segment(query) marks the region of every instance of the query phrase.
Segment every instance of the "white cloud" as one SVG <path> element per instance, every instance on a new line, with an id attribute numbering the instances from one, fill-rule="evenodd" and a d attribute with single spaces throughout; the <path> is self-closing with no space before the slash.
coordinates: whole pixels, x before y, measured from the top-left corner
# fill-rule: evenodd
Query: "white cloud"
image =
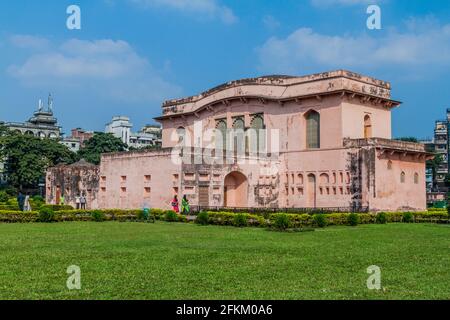
<path id="1" fill-rule="evenodd" d="M 63 86 L 87 90 L 111 99 L 136 102 L 160 102 L 167 98 L 180 93 L 180 88 L 165 81 L 162 77 L 150 64 L 148 60 L 138 55 L 126 41 L 102 40 L 90 41 L 73 39 L 56 46 L 52 45 L 44 52 L 30 52 L 28 58 L 21 64 L 11 65 L 8 69 L 8 73 L 28 86 L 48 86 L 52 87 Z"/>
<path id="2" fill-rule="evenodd" d="M 50 43 L 46 38 L 44 38 L 36 36 L 26 35 L 14 35 L 10 37 L 10 41 L 15 47 L 29 49 L 34 49 L 36 50 L 49 48 L 48 47 Z"/>
<path id="3" fill-rule="evenodd" d="M 146 8 L 152 7 L 153 8 L 166 8 L 178 11 L 184 13 L 188 13 L 200 18 L 207 17 L 211 19 L 218 18 L 223 22 L 227 24 L 234 24 L 238 19 L 230 8 L 221 4 L 216 0 L 127 0 L 132 3 Z"/>
<path id="4" fill-rule="evenodd" d="M 257 49 L 259 55 L 260 69 L 266 72 L 302 73 L 316 66 L 322 69 L 339 68 L 360 68 L 369 69 L 392 68 L 396 69 L 403 68 L 414 71 L 419 68 L 428 69 L 438 67 L 450 66 L 450 25 L 437 25 L 425 20 L 415 19 L 407 21 L 405 32 L 399 32 L 393 29 L 384 31 L 383 36 L 373 37 L 370 32 L 357 35 L 327 35 L 318 33 L 308 28 L 300 28 L 282 40 L 274 37 L 266 41 L 264 45 Z"/>
<path id="5" fill-rule="evenodd" d="M 280 27 L 281 24 L 280 23 L 276 18 L 271 15 L 265 15 L 262 20 L 265 27 L 270 30 L 272 31 Z"/>

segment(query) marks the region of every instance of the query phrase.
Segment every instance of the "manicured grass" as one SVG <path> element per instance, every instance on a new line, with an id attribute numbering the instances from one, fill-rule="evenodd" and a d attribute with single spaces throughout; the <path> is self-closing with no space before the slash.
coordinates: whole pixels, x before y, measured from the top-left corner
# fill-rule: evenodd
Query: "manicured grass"
<path id="1" fill-rule="evenodd" d="M 106 223 L 76 222 L 51 224 L 0 224 L 0 299 L 450 299 L 450 225 L 413 224 L 364 225 L 356 227 L 331 227 L 313 232 L 295 233 L 279 233 L 257 228 L 243 228 L 211 226 L 203 227 L 191 224 L 172 224 L 160 222 L 155 224 L 110 222 Z M 383 291 L 371 291 L 366 288 L 367 268 L 370 264 L 381 267 Z M 82 290 L 69 291 L 66 287 L 66 268 L 71 265 L 81 266 Z"/>

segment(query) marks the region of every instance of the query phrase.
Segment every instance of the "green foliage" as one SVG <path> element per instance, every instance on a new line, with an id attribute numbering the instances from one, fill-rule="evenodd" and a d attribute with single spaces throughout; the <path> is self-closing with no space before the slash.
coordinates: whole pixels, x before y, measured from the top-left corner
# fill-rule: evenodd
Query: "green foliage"
<path id="1" fill-rule="evenodd" d="M 166 212 L 165 210 L 164 220 L 168 222 L 177 222 L 178 220 L 178 216 L 175 211 L 171 210 L 167 210 Z"/>
<path id="2" fill-rule="evenodd" d="M 93 220 L 93 221 L 97 222 L 101 222 L 105 221 L 105 213 L 100 210 L 94 210 L 91 212 L 91 216 Z"/>
<path id="3" fill-rule="evenodd" d="M 8 183 L 17 188 L 27 187 L 36 188 L 39 181 L 44 175 L 47 168 L 60 163 L 73 163 L 76 159 L 76 154 L 71 151 L 67 146 L 60 144 L 57 140 L 46 138 L 42 139 L 31 135 L 23 135 L 15 132 L 7 131 L 0 136 L 0 158 L 5 158 L 5 171 L 8 177 Z"/>
<path id="4" fill-rule="evenodd" d="M 38 195 L 34 195 L 32 198 L 33 201 L 40 202 L 44 202 L 45 200 L 42 196 Z"/>
<path id="5" fill-rule="evenodd" d="M 327 218 L 325 214 L 316 214 L 313 216 L 314 224 L 317 226 L 321 228 L 322 228 L 326 227 L 328 223 Z"/>
<path id="6" fill-rule="evenodd" d="M 8 201 L 9 199 L 9 197 L 7 193 L 5 193 L 7 192 L 3 190 L 1 191 L 0 192 L 0 202 L 2 202 L 3 203 Z"/>
<path id="7" fill-rule="evenodd" d="M 248 214 L 238 213 L 239 214 L 235 214 L 233 220 L 233 225 L 237 227 L 243 227 L 247 226 L 248 222 Z"/>
<path id="8" fill-rule="evenodd" d="M 407 142 L 412 142 L 417 143 L 419 142 L 417 138 L 415 137 L 399 137 L 401 138 L 396 138 L 395 140 Z"/>
<path id="9" fill-rule="evenodd" d="M 203 225 L 208 225 L 209 216 L 207 211 L 201 211 L 197 216 L 196 220 L 194 221 L 198 224 Z"/>
<path id="10" fill-rule="evenodd" d="M 275 217 L 273 224 L 273 227 L 278 230 L 282 231 L 286 230 L 292 226 L 289 216 L 286 214 L 276 214 Z"/>
<path id="11" fill-rule="evenodd" d="M 403 214 L 402 221 L 406 223 L 410 223 L 414 221 L 414 217 L 412 213 L 410 212 L 404 212 Z"/>
<path id="12" fill-rule="evenodd" d="M 386 213 L 382 212 L 379 212 L 376 216 L 376 223 L 379 224 L 386 224 L 387 222 L 387 217 Z"/>
<path id="13" fill-rule="evenodd" d="M 71 210 L 75 209 L 72 206 L 68 205 L 52 205 L 49 204 L 41 206 L 41 210 L 43 208 L 49 208 L 53 210 L 54 211 Z"/>
<path id="14" fill-rule="evenodd" d="M 93 164 L 100 164 L 101 153 L 121 152 L 127 150 L 127 146 L 121 139 L 114 136 L 113 134 L 109 133 L 96 132 L 92 138 L 85 142 L 84 147 L 78 152 L 78 156 Z"/>
<path id="15" fill-rule="evenodd" d="M 47 208 L 44 207 L 39 210 L 39 215 L 37 221 L 45 223 L 54 222 L 55 220 L 55 215 L 54 211 L 50 208 L 47 207 Z"/>
<path id="16" fill-rule="evenodd" d="M 347 221 L 350 226 L 357 226 L 360 222 L 360 218 L 358 214 L 356 213 L 350 213 L 348 216 Z"/>

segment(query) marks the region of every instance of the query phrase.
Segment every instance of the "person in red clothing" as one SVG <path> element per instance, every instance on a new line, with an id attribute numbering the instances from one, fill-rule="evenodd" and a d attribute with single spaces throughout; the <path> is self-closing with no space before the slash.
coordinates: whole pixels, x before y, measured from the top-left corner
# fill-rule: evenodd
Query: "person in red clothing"
<path id="1" fill-rule="evenodd" d="M 172 204 L 173 211 L 175 211 L 178 215 L 179 211 L 179 203 L 177 195 L 175 195 L 172 201 L 171 206 Z"/>

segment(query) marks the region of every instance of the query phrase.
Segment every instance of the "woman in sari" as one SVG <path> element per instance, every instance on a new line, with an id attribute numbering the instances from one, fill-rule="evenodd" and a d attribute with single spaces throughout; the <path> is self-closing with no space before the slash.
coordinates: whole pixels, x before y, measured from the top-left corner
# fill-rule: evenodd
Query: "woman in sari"
<path id="1" fill-rule="evenodd" d="M 181 213 L 183 214 L 187 214 L 185 215 L 189 214 L 190 210 L 189 202 L 186 196 L 187 195 L 184 195 L 182 200 L 181 207 Z"/>
<path id="2" fill-rule="evenodd" d="M 178 200 L 177 195 L 175 195 L 171 203 L 173 210 L 174 211 L 178 214 L 179 212 L 179 204 Z"/>

